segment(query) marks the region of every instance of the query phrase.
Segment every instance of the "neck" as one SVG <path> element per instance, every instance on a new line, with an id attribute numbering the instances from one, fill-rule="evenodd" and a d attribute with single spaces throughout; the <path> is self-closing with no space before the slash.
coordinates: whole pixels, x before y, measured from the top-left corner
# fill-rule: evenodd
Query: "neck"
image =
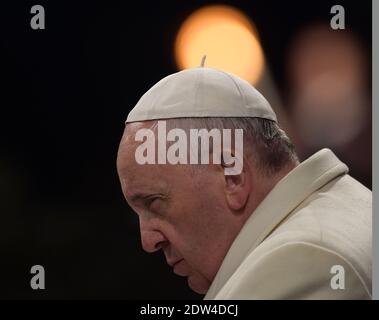
<path id="1" fill-rule="evenodd" d="M 262 175 L 257 175 L 254 180 L 254 185 L 256 186 L 252 191 L 247 205 L 245 209 L 246 217 L 246 221 L 250 216 L 276 185 L 282 179 L 300 163 L 298 161 L 294 161 L 289 163 L 279 171 L 269 177 Z"/>

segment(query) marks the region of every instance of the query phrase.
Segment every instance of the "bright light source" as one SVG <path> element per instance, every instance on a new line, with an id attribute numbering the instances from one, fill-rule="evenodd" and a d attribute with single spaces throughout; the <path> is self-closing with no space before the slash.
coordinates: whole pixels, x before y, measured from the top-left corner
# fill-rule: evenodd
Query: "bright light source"
<path id="1" fill-rule="evenodd" d="M 200 66 L 202 57 L 206 55 L 205 66 L 220 69 L 234 74 L 248 81 L 253 84 L 256 84 L 262 74 L 264 66 L 264 58 L 263 51 L 257 38 L 257 34 L 250 20 L 241 12 L 231 7 L 222 5 L 214 5 L 202 8 L 196 11 L 184 22 L 179 31 L 176 39 L 175 48 L 175 54 L 178 67 L 181 69 L 191 68 Z"/>

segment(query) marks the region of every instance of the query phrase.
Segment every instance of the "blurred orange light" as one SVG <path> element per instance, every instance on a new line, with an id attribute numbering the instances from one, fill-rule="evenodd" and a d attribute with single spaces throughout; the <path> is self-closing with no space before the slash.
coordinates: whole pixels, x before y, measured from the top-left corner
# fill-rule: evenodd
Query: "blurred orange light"
<path id="1" fill-rule="evenodd" d="M 220 69 L 234 74 L 248 81 L 253 84 L 257 83 L 264 69 L 264 56 L 263 51 L 257 38 L 257 34 L 251 22 L 242 12 L 229 6 L 219 5 L 212 5 L 200 9 L 194 12 L 182 25 L 178 33 L 175 44 L 175 56 L 179 69 L 198 67 L 203 56 L 206 55 L 205 66 Z"/>

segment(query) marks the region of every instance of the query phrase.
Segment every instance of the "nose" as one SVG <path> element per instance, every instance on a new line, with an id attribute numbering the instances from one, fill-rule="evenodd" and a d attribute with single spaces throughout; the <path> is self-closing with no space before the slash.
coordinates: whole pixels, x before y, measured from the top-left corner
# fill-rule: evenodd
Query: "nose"
<path id="1" fill-rule="evenodd" d="M 155 226 L 148 221 L 144 220 L 145 219 L 140 219 L 140 226 L 141 240 L 142 246 L 145 251 L 149 253 L 151 253 L 155 252 L 159 250 L 166 245 L 168 241 L 167 239 L 161 231 Z"/>

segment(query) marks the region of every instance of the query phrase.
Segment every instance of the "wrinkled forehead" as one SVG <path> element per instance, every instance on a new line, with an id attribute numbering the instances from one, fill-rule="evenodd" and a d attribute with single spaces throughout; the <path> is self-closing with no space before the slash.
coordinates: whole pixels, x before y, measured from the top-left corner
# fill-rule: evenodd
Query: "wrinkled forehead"
<path id="1" fill-rule="evenodd" d="M 147 121 L 137 122 L 128 123 L 126 124 L 120 144 L 119 149 L 119 153 L 126 143 L 128 148 L 136 148 L 138 144 L 135 140 L 135 136 L 138 131 L 142 129 L 149 129 L 153 130 L 157 123 L 157 121 L 151 120 Z"/>
<path id="2" fill-rule="evenodd" d="M 144 190 L 153 186 L 157 188 L 160 187 L 161 189 L 167 186 L 169 177 L 175 176 L 178 178 L 183 177 L 183 167 L 181 171 L 178 165 L 164 164 L 138 164 L 135 157 L 136 148 L 141 145 L 141 141 L 136 141 L 135 138 L 138 130 L 147 129 L 154 131 L 157 122 L 153 120 L 151 121 L 135 122 L 127 124 L 120 143 L 117 158 L 117 169 L 122 186 L 128 191 L 131 187 L 134 190 L 139 189 Z"/>
<path id="3" fill-rule="evenodd" d="M 117 169 L 120 176 L 121 176 L 133 170 L 128 170 L 129 168 L 133 169 L 134 165 L 136 165 L 135 156 L 136 147 L 141 143 L 135 140 L 135 136 L 138 130 L 143 129 L 152 129 L 156 121 L 144 121 L 142 122 L 138 122 L 128 123 L 125 128 L 123 134 L 122 138 L 120 142 L 117 157 Z"/>

